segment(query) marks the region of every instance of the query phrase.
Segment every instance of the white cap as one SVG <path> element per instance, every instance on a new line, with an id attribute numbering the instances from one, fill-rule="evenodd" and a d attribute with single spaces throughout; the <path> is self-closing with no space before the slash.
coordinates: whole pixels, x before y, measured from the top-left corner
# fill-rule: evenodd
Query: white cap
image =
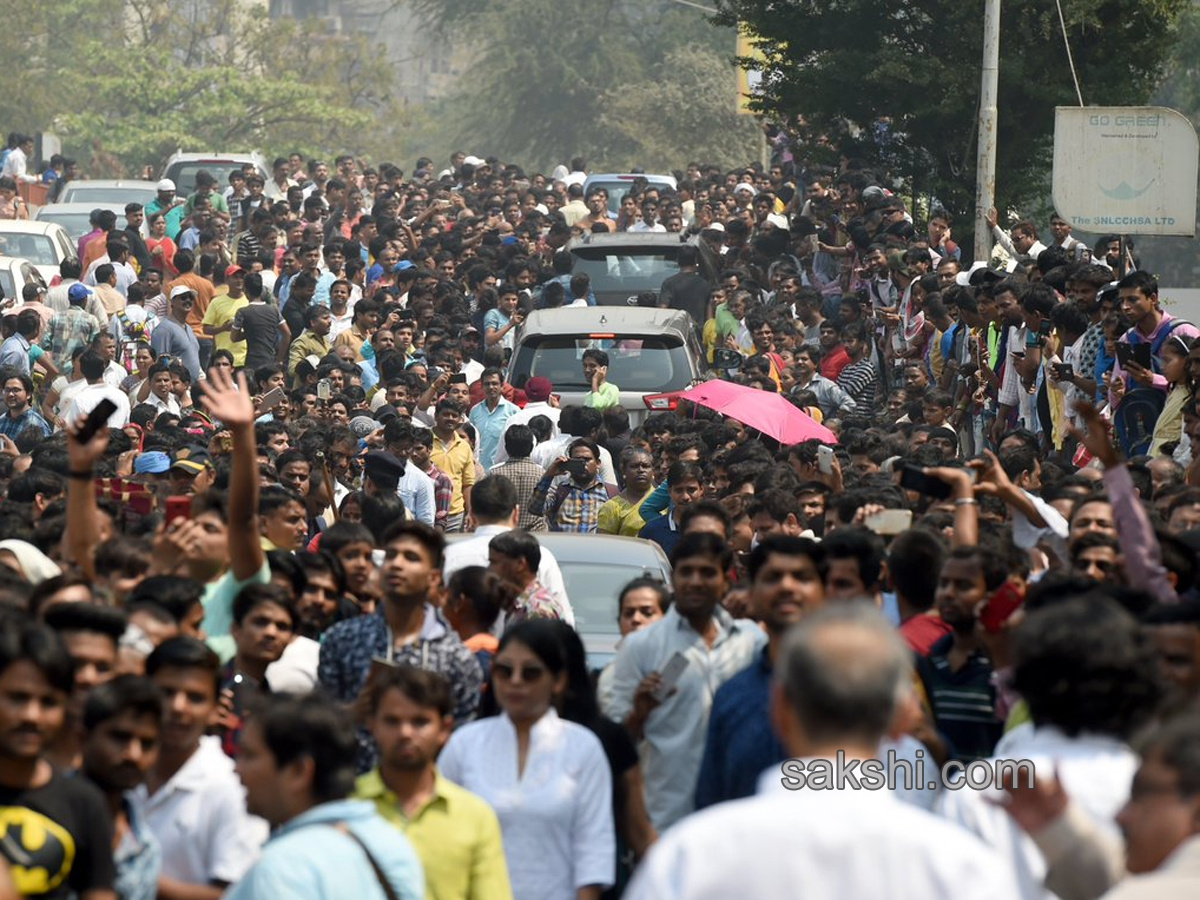
<path id="1" fill-rule="evenodd" d="M 176 185 L 171 179 L 163 178 L 157 184 L 155 189 L 159 192 L 174 192 L 176 189 Z"/>
<path id="2" fill-rule="evenodd" d="M 776 228 L 783 230 L 788 230 L 789 224 L 786 217 L 780 214 L 775 214 L 773 213 L 766 216 L 766 221 Z"/>
<path id="3" fill-rule="evenodd" d="M 723 233 L 726 231 L 725 226 L 720 221 L 715 221 L 704 227 L 703 226 L 702 231 L 709 231 Z"/>
<path id="4" fill-rule="evenodd" d="M 747 192 L 752 195 L 757 194 L 757 189 L 751 184 L 744 182 L 740 182 L 732 189 L 734 193 L 741 192 Z"/>
<path id="5" fill-rule="evenodd" d="M 483 165 L 486 161 L 475 156 L 467 156 L 463 161 L 464 165 L 468 164 L 477 167 Z"/>
<path id="6" fill-rule="evenodd" d="M 195 296 L 195 290 L 185 285 L 178 285 L 171 290 L 170 297 L 172 300 L 179 296 L 185 295 L 186 294 Z"/>

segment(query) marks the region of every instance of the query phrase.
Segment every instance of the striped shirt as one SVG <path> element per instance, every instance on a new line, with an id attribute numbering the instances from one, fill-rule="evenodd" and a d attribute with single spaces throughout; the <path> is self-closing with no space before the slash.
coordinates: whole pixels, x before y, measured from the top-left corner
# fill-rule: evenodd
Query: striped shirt
<path id="1" fill-rule="evenodd" d="M 857 414 L 871 416 L 876 412 L 876 375 L 874 367 L 869 357 L 865 357 L 861 360 L 851 363 L 842 370 L 837 379 L 837 385 L 855 402 Z"/>
<path id="2" fill-rule="evenodd" d="M 950 633 L 935 643 L 928 656 L 917 658 L 917 670 L 929 698 L 937 728 L 951 743 L 955 758 L 965 762 L 989 757 L 1002 733 L 1003 725 L 996 712 L 996 692 L 991 680 L 992 666 L 985 654 L 978 650 L 972 653 L 964 665 L 956 671 L 951 667 L 948 657 L 953 646 L 954 635 Z"/>

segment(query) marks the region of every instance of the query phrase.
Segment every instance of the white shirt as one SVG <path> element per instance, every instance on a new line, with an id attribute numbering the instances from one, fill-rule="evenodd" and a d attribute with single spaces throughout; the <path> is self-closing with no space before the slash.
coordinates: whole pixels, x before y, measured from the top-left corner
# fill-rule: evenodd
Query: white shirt
<path id="1" fill-rule="evenodd" d="M 558 424 L 561 413 L 561 409 L 543 401 L 527 402 L 526 406 L 509 417 L 505 424 L 504 433 L 517 424 L 526 425 L 537 415 L 543 415 L 550 419 L 553 425 L 551 439 L 558 436 Z M 493 467 L 509 460 L 502 435 L 494 461 Z"/>
<path id="2" fill-rule="evenodd" d="M 720 606 L 713 612 L 719 631 L 711 649 L 673 605 L 662 619 L 625 637 L 615 657 L 612 691 L 603 712 L 618 723 L 630 714 L 637 685 L 652 672 L 661 671 L 675 652 L 682 652 L 689 663 L 678 681 L 676 691 L 651 713 L 644 728 L 646 750 L 642 757 L 647 812 L 660 833 L 693 811 L 696 784 L 701 764 L 713 698 L 719 686 L 749 665 L 766 641 L 766 635 L 751 619 L 734 619 Z"/>
<path id="3" fill-rule="evenodd" d="M 639 867 L 625 895 L 626 900 L 728 900 L 732 898 L 802 898 L 806 900 L 850 900 L 854 898 L 888 898 L 892 900 L 1008 900 L 1016 895 L 1013 877 L 1000 856 L 970 834 L 882 790 L 786 790 L 777 771 L 764 773 L 756 797 L 721 804 L 691 816 L 663 836 Z"/>
<path id="4" fill-rule="evenodd" d="M 19 182 L 33 183 L 37 181 L 36 177 L 27 174 L 27 157 L 22 148 L 18 147 L 11 150 L 0 173 L 3 177 L 10 177 Z"/>
<path id="5" fill-rule="evenodd" d="M 1054 727 L 1044 726 L 1008 736 L 997 748 L 997 759 L 1031 760 L 1038 774 L 1054 773 L 1072 800 L 1101 828 L 1114 837 L 1119 837 L 1114 817 L 1127 801 L 1138 758 L 1126 745 L 1112 738 L 1086 735 L 1071 739 Z M 943 791 L 938 808 L 942 815 L 969 830 L 999 852 L 1006 861 L 1006 868 L 1016 873 L 1020 898 L 1052 897 L 1043 887 L 1046 865 L 1041 853 L 1033 842 L 995 801 L 1002 801 L 1003 792 L 998 790 L 978 790 Z"/>
<path id="6" fill-rule="evenodd" d="M 535 446 L 530 458 L 544 469 L 560 456 L 567 455 L 569 445 L 578 437 L 563 433 Z M 604 446 L 599 445 L 600 457 L 599 477 L 602 482 L 614 485 L 619 484 L 610 452 Z"/>
<path id="7" fill-rule="evenodd" d="M 151 797 L 143 784 L 133 792 L 133 799 L 139 806 L 149 829 L 157 838 L 162 848 L 162 875 L 193 884 L 207 884 L 213 881 L 234 883 L 241 879 L 254 863 L 268 834 L 267 822 L 246 813 L 245 791 L 234 769 L 233 761 L 222 752 L 219 737 L 201 737 L 199 748 L 175 775 Z"/>
<path id="8" fill-rule="evenodd" d="M 482 525 L 477 527 L 472 536 L 460 541 L 451 542 L 446 546 L 443 569 L 443 579 L 448 582 L 451 576 L 460 569 L 470 566 L 489 566 L 488 547 L 492 538 L 513 529 L 502 525 Z M 543 546 L 536 579 L 552 593 L 563 611 L 563 620 L 574 628 L 575 623 L 574 614 L 567 593 L 560 567 L 551 551 Z"/>
<path id="9" fill-rule="evenodd" d="M 87 384 L 77 392 L 65 407 L 61 417 L 64 422 L 75 422 L 80 417 L 89 413 L 104 399 L 110 399 L 117 407 L 107 420 L 107 428 L 123 428 L 129 423 L 130 409 L 129 399 L 123 392 L 104 383 L 92 385 Z"/>
<path id="10" fill-rule="evenodd" d="M 97 283 L 95 273 L 99 266 L 108 264 L 113 266 L 117 281 L 115 288 L 123 297 L 127 297 L 128 287 L 139 280 L 136 272 L 129 263 L 113 263 L 106 254 L 90 264 L 83 280 L 84 284 L 91 287 L 95 287 Z"/>
<path id="11" fill-rule="evenodd" d="M 302 636 L 296 636 L 287 646 L 279 659 L 268 666 L 266 673 L 267 681 L 272 692 L 281 693 L 307 694 L 316 689 L 318 685 L 318 670 L 320 645 L 318 641 Z"/>
<path id="12" fill-rule="evenodd" d="M 638 220 L 626 230 L 633 233 L 666 233 L 666 227 L 660 223 L 656 223 L 652 225 L 648 225 L 642 220 Z"/>
<path id="13" fill-rule="evenodd" d="M 113 388 L 119 389 L 122 384 L 129 374 L 125 368 L 114 360 L 108 362 L 108 364 L 103 375 L 103 380 L 106 385 Z"/>
<path id="14" fill-rule="evenodd" d="M 611 770 L 598 738 L 588 728 L 560 719 L 552 708 L 532 728 L 524 774 L 518 775 L 517 734 L 506 714 L 469 723 L 455 730 L 437 762 L 441 774 L 487 801 L 499 818 L 513 897 L 523 900 L 567 900 L 575 897 L 578 888 L 595 884 L 607 886 L 614 883 L 616 850 L 612 808 Z"/>
<path id="15" fill-rule="evenodd" d="M 153 406 L 157 410 L 159 414 L 165 413 L 169 413 L 173 415 L 182 415 L 181 409 L 177 400 L 173 394 L 169 393 L 166 400 L 161 399 L 151 391 L 142 403 Z"/>
<path id="16" fill-rule="evenodd" d="M 399 480 L 396 492 L 413 518 L 433 527 L 436 513 L 435 482 L 414 464 L 408 461 L 405 466 L 405 473 Z"/>

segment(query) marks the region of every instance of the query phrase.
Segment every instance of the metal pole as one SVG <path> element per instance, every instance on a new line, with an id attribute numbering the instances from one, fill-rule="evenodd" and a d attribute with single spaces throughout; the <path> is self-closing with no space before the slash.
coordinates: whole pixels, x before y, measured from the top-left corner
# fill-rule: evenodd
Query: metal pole
<path id="1" fill-rule="evenodd" d="M 981 92 L 978 135 L 976 185 L 975 248 L 974 261 L 988 260 L 992 246 L 992 236 L 986 221 L 986 213 L 995 203 L 995 179 L 998 111 L 997 107 L 1001 0 L 985 0 Z"/>

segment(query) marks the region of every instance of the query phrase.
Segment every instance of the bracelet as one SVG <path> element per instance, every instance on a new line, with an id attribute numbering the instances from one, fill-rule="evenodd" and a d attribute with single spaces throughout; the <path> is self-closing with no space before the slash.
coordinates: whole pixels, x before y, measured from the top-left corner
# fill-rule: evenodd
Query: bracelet
<path id="1" fill-rule="evenodd" d="M 956 506 L 978 505 L 977 499 L 973 498 L 958 498 L 954 501 Z"/>
<path id="2" fill-rule="evenodd" d="M 80 471 L 73 471 L 73 470 L 68 473 L 70 479 L 90 481 L 94 479 L 94 470 Z"/>

